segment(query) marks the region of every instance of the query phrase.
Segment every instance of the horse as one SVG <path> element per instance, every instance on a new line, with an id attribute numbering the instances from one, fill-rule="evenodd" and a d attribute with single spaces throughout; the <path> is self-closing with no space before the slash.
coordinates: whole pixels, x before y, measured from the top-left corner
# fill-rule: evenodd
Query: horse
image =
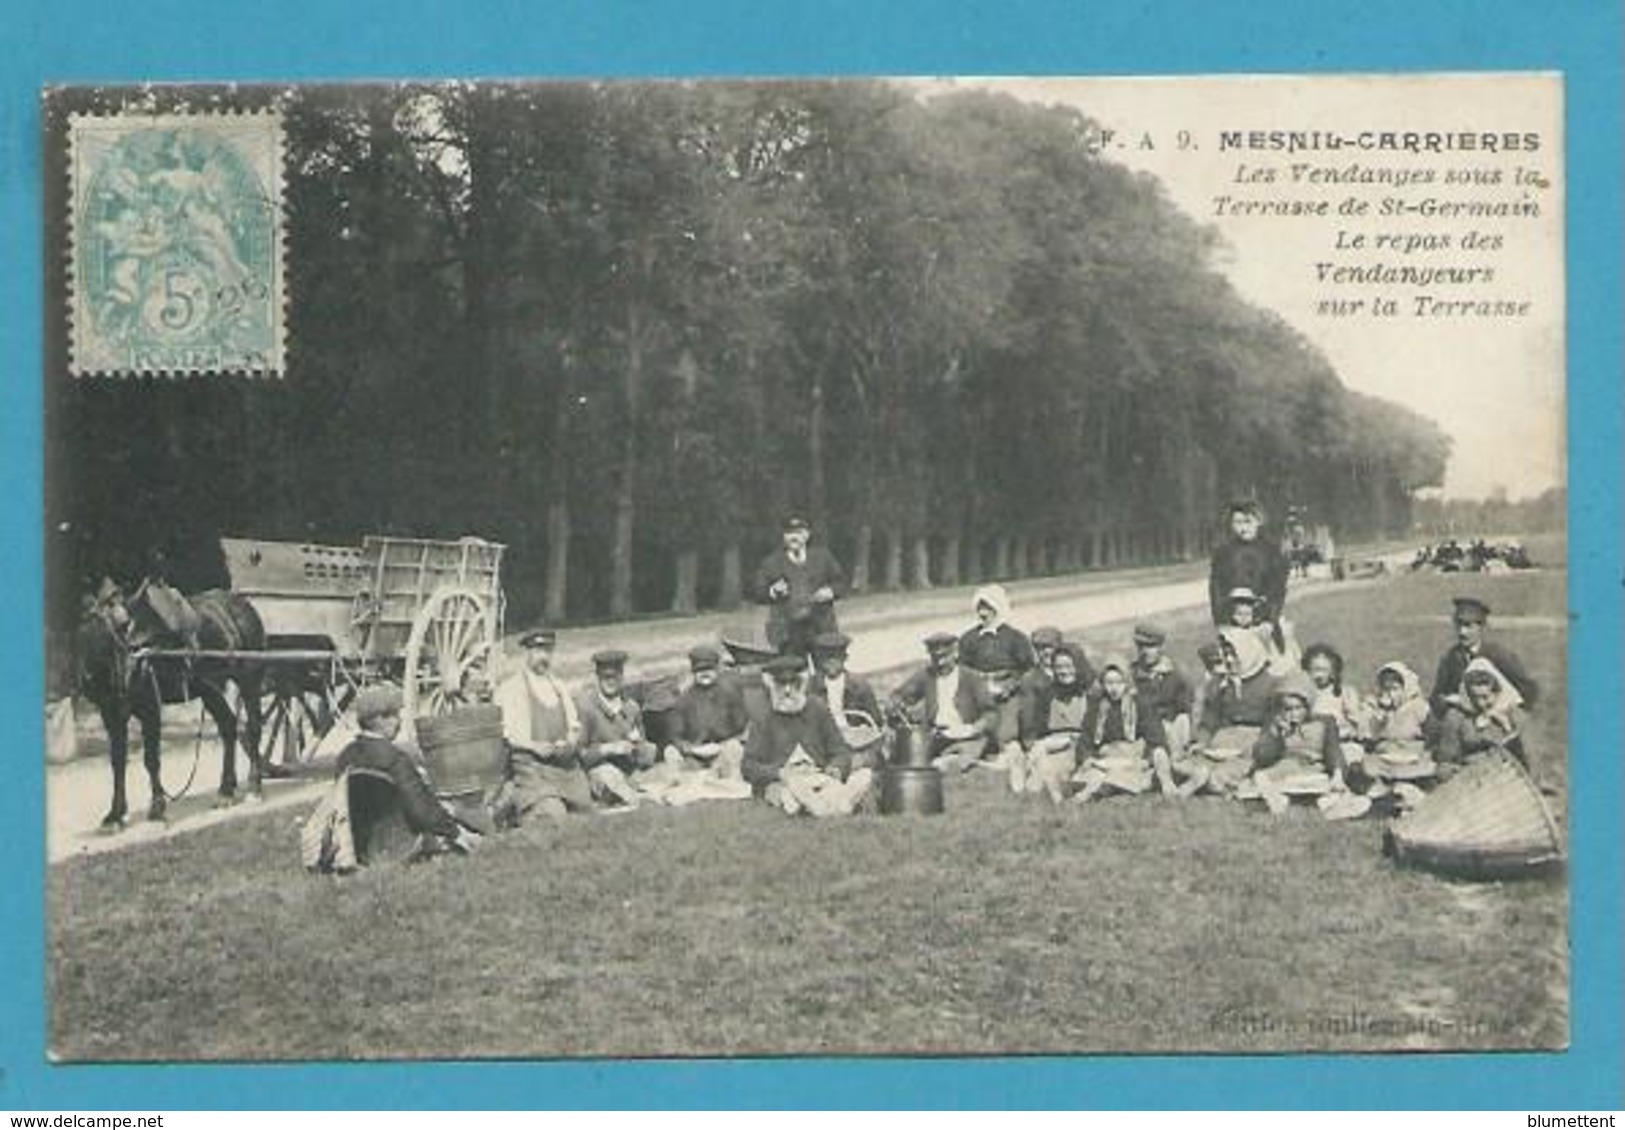
<path id="1" fill-rule="evenodd" d="M 260 670 L 204 658 L 174 663 L 154 663 L 144 652 L 154 648 L 251 651 L 265 648 L 266 634 L 261 618 L 244 596 L 225 590 L 207 590 L 186 600 L 162 583 L 146 580 L 130 598 L 110 579 L 104 579 L 94 596 L 87 598 L 75 638 L 77 689 L 96 706 L 108 736 L 113 782 L 112 803 L 100 826 L 111 832 L 124 827 L 128 811 L 125 782 L 128 751 L 128 724 L 132 716 L 141 723 L 144 765 L 152 788 L 148 819 L 163 820 L 169 799 L 161 784 L 161 718 L 163 705 L 199 700 L 214 722 L 223 748 L 218 804 L 235 803 L 238 789 L 236 758 L 238 719 L 224 691 L 234 682 L 245 708 L 243 744 L 250 760 L 249 789 L 252 798 L 261 796 L 260 724 Z M 185 609 L 182 624 L 175 625 L 175 608 Z"/>

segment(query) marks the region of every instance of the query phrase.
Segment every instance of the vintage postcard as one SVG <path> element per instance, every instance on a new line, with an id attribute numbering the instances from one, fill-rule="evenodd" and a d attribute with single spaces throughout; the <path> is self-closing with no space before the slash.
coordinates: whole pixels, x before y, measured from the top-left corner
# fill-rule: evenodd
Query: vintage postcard
<path id="1" fill-rule="evenodd" d="M 1555 73 L 626 81 L 54 87 L 45 91 L 48 983 L 50 1052 L 59 1061 L 277 1060 L 1562 1050 L 1569 1042 L 1564 85 Z"/>

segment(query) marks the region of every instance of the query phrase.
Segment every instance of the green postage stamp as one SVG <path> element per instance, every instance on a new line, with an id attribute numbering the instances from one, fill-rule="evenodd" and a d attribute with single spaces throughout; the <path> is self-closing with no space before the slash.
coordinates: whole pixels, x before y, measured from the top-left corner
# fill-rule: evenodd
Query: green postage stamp
<path id="1" fill-rule="evenodd" d="M 133 113 L 75 116 L 70 122 L 71 370 L 76 375 L 243 373 L 269 375 L 284 371 L 283 140 L 280 116 L 270 112 L 161 115 Z"/>

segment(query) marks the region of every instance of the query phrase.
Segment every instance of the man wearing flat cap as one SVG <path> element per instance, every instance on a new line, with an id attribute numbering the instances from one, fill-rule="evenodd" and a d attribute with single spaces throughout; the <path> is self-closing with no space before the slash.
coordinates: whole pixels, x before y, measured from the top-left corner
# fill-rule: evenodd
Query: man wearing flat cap
<path id="1" fill-rule="evenodd" d="M 745 734 L 749 719 L 743 694 L 736 682 L 721 679 L 722 656 L 718 648 L 701 644 L 688 652 L 692 681 L 678 699 L 670 715 L 670 746 L 682 760 L 686 770 L 707 772 L 722 780 L 740 780 Z"/>
<path id="2" fill-rule="evenodd" d="M 401 729 L 402 692 L 392 685 L 378 684 L 363 688 L 357 695 L 354 708 L 360 733 L 339 753 L 335 765 L 335 778 L 345 782 L 352 771 L 386 780 L 393 786 L 396 803 L 407 826 L 420 837 L 419 855 L 446 848 L 465 850 L 479 838 L 464 828 L 435 795 L 411 756 L 393 741 Z M 368 828 L 383 814 L 350 804 L 349 816 L 359 862 L 365 862 Z"/>
<path id="3" fill-rule="evenodd" d="M 596 799 L 635 808 L 639 801 L 638 780 L 658 762 L 658 750 L 645 736 L 639 705 L 624 694 L 624 670 L 629 657 L 625 651 L 612 649 L 596 652 L 592 658 L 595 673 L 594 684 L 585 690 L 575 704 L 582 723 L 581 758 Z"/>
<path id="4" fill-rule="evenodd" d="M 809 684 L 809 693 L 823 700 L 862 762 L 878 769 L 880 763 L 879 748 L 883 718 L 877 697 L 868 682 L 848 672 L 847 664 L 851 639 L 842 632 L 820 634 L 813 641 L 813 659 L 814 671 Z"/>
<path id="5" fill-rule="evenodd" d="M 769 712 L 751 723 L 744 756 L 743 773 L 756 795 L 791 815 L 834 816 L 850 814 L 867 804 L 874 776 L 868 766 L 853 767 L 853 754 L 823 699 L 809 696 L 806 661 L 788 654 L 770 660 L 762 672 L 769 699 Z"/>
<path id="6" fill-rule="evenodd" d="M 1284 610 L 1289 572 L 1288 562 L 1279 547 L 1263 537 L 1263 510 L 1256 500 L 1244 498 L 1233 501 L 1227 509 L 1228 538 L 1214 548 L 1210 565 L 1209 590 L 1211 616 L 1215 626 L 1226 625 L 1229 593 L 1239 588 L 1249 589 L 1260 597 L 1258 621 L 1275 622 Z"/>
<path id="7" fill-rule="evenodd" d="M 805 657 L 810 654 L 812 641 L 819 634 L 838 631 L 835 602 L 846 592 L 846 574 L 827 547 L 810 545 L 810 528 L 805 520 L 794 516 L 784 523 L 781 546 L 765 557 L 756 570 L 751 588 L 752 599 L 769 607 L 766 635 L 770 644 L 781 653 Z"/>
<path id="8" fill-rule="evenodd" d="M 929 726 L 933 734 L 933 757 L 945 771 L 962 771 L 980 763 L 993 751 L 1000 707 L 979 677 L 959 664 L 959 638 L 950 632 L 936 632 L 924 639 L 929 662 L 894 691 L 890 703 L 915 725 Z"/>
<path id="9" fill-rule="evenodd" d="M 521 634 L 522 668 L 500 683 L 494 700 L 501 709 L 504 733 L 509 748 L 510 818 L 520 821 L 539 816 L 559 817 L 569 812 L 591 811 L 594 807 L 590 785 L 579 757 L 582 727 L 576 704 L 553 670 L 557 634 L 550 628 L 536 628 Z"/>
<path id="10" fill-rule="evenodd" d="M 1476 597 L 1462 596 L 1453 599 L 1453 622 L 1457 642 L 1440 658 L 1430 699 L 1435 722 L 1441 721 L 1453 707 L 1452 700 L 1461 694 L 1463 676 L 1474 660 L 1481 657 L 1489 662 L 1521 696 L 1526 707 L 1534 707 L 1538 694 L 1538 684 L 1528 673 L 1517 655 L 1502 645 L 1486 638 L 1490 609 L 1486 602 Z"/>
<path id="11" fill-rule="evenodd" d="M 1133 634 L 1136 656 L 1132 665 L 1137 697 L 1142 708 L 1150 707 L 1162 723 L 1170 753 L 1177 755 L 1189 747 L 1193 725 L 1192 713 L 1194 696 L 1191 684 L 1164 651 L 1166 633 L 1160 626 L 1142 622 L 1134 627 Z"/>

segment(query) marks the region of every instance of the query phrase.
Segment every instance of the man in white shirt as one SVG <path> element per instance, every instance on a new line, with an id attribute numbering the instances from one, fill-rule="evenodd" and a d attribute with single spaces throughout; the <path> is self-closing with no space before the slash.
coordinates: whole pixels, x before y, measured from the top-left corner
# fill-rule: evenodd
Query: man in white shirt
<path id="1" fill-rule="evenodd" d="M 809 685 L 809 693 L 824 699 L 833 717 L 857 755 L 859 763 L 879 769 L 882 714 L 875 693 L 867 682 L 847 671 L 847 662 L 851 639 L 842 632 L 820 634 L 813 641 L 814 674 Z"/>
<path id="2" fill-rule="evenodd" d="M 585 811 L 593 809 L 590 784 L 578 756 L 583 728 L 574 701 L 552 670 L 557 635 L 552 629 L 538 628 L 525 633 L 519 640 L 524 653 L 523 667 L 500 683 L 493 700 L 502 709 L 504 734 L 509 748 L 509 771 L 513 783 L 510 817 L 521 821 L 534 815 L 561 816 L 570 811 Z"/>
<path id="3" fill-rule="evenodd" d="M 932 728 L 934 755 L 939 766 L 949 771 L 967 769 L 981 762 L 992 749 L 998 718 L 998 704 L 977 674 L 962 667 L 958 660 L 959 637 L 947 632 L 937 632 L 924 640 L 930 663 L 908 679 L 892 696 L 892 703 L 914 723 Z"/>

